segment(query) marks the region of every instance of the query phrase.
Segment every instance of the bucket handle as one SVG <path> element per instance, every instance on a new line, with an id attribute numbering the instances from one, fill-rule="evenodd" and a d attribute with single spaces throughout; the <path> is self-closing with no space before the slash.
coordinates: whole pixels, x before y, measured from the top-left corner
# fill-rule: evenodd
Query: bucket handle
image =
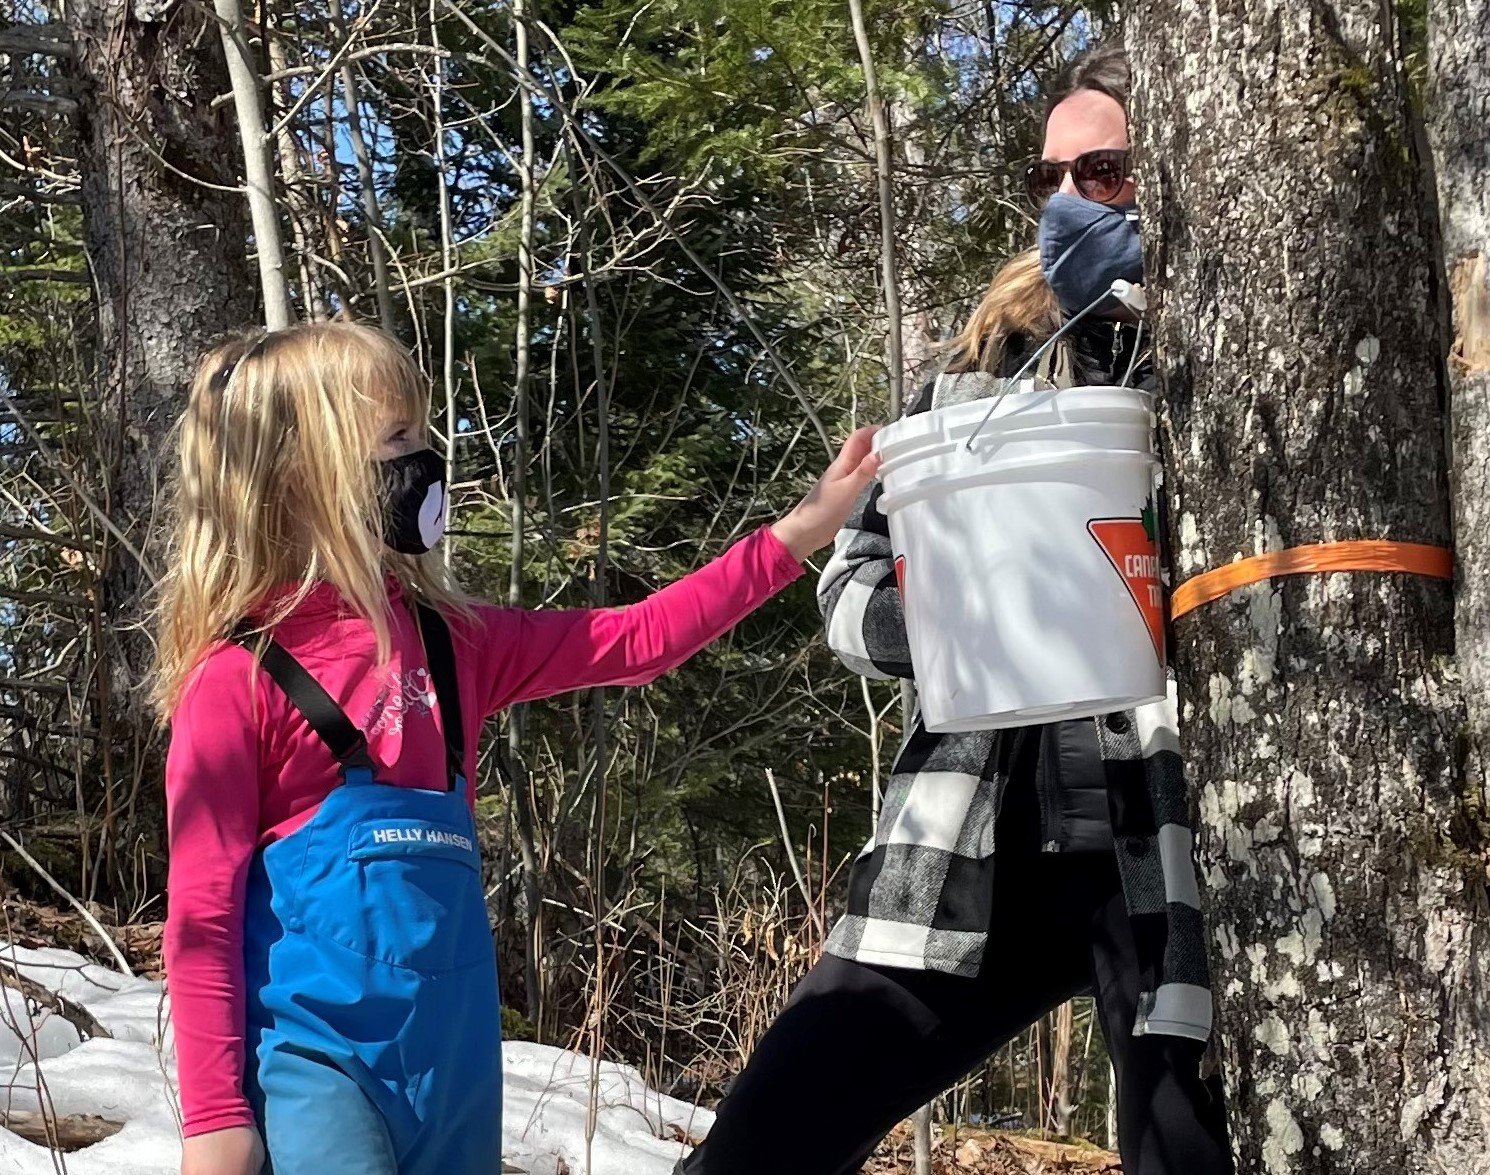
<path id="1" fill-rule="evenodd" d="M 1146 299 L 1141 288 L 1123 279 L 1118 279 L 1080 312 L 1068 320 L 1039 347 L 994 397 L 988 411 L 965 443 L 966 450 L 971 452 L 975 441 L 994 414 L 1003 398 L 1061 337 L 1076 324 L 1111 297 L 1141 314 L 1146 308 Z M 1138 347 L 1135 341 L 1134 356 L 1120 386 L 1125 386 L 1135 369 Z M 1139 318 L 1139 331 L 1142 331 L 1142 317 Z"/>

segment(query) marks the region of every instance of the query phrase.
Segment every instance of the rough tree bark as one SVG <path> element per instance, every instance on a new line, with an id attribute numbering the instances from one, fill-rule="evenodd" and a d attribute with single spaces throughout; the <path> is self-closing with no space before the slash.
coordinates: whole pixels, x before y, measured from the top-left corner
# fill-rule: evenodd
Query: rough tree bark
<path id="1" fill-rule="evenodd" d="M 65 8 L 74 47 L 72 71 L 79 84 L 78 155 L 86 244 L 97 295 L 101 461 L 107 485 L 107 510 L 123 531 L 151 560 L 165 461 L 165 435 L 181 409 L 193 366 L 211 338 L 246 324 L 254 308 L 254 283 L 246 254 L 241 192 L 235 186 L 232 112 L 210 108 L 211 98 L 229 87 L 213 14 L 199 7 L 120 0 L 77 0 Z M 106 536 L 102 603 L 120 639 L 102 708 L 105 715 L 142 717 L 137 686 L 149 658 L 148 640 L 137 630 L 149 577 L 139 563 Z"/>
<path id="2" fill-rule="evenodd" d="M 1450 585 L 1414 575 L 1354 573 L 1266 581 L 1206 606 L 1177 622 L 1184 746 L 1200 803 L 1199 837 L 1223 1059 L 1239 1170 L 1252 1173 L 1490 1171 L 1490 1072 L 1481 1021 L 1487 967 L 1485 877 L 1479 816 L 1456 763 L 1463 709 L 1450 662 L 1455 623 Z M 1326 0 L 1307 6 L 1272 0 L 1140 0 L 1129 21 L 1149 281 L 1154 293 L 1176 558 L 1180 580 L 1243 556 L 1320 541 L 1364 538 L 1449 544 L 1450 529 L 1431 198 L 1411 119 L 1393 7 L 1364 0 Z"/>
<path id="3" fill-rule="evenodd" d="M 1485 0 L 1439 0 L 1429 8 L 1429 86 L 1426 118 L 1435 164 L 1443 258 L 1452 316 L 1447 359 L 1450 386 L 1453 508 L 1458 570 L 1456 586 L 1456 649 L 1469 720 L 1465 748 L 1466 790 L 1482 812 L 1490 811 L 1490 583 L 1490 154 L 1486 129 L 1490 122 L 1490 3 Z M 1481 1005 L 1490 1017 L 1490 1002 Z"/>

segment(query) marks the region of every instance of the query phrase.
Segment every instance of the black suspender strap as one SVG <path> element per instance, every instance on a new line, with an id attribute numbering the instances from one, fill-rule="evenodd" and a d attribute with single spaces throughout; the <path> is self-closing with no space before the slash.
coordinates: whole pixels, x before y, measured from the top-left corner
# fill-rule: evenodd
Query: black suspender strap
<path id="1" fill-rule="evenodd" d="M 363 733 L 357 728 L 325 690 L 291 654 L 276 642 L 270 640 L 264 645 L 261 661 L 263 668 L 329 749 L 342 767 L 374 768 Z M 258 635 L 240 628 L 231 639 L 252 651 Z"/>
<path id="2" fill-rule="evenodd" d="M 364 735 L 312 675 L 283 647 L 270 639 L 264 645 L 261 660 L 264 669 L 344 768 L 355 767 L 375 770 Z M 453 791 L 464 772 L 464 730 L 451 635 L 447 623 L 434 607 L 421 603 L 417 605 L 418 621 L 438 702 L 446 747 L 448 787 Z M 252 652 L 260 636 L 245 625 L 236 630 L 231 639 Z"/>
<path id="3" fill-rule="evenodd" d="M 439 706 L 447 753 L 447 769 L 452 790 L 464 773 L 464 738 L 463 719 L 456 673 L 456 664 L 452 640 L 448 624 L 436 609 L 421 601 L 416 608 L 418 621 Z"/>

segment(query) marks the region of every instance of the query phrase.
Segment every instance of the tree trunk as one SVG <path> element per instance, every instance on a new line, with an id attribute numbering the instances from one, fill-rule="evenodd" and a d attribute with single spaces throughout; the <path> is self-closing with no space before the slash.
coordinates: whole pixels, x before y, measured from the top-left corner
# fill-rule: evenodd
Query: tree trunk
<path id="1" fill-rule="evenodd" d="M 902 356 L 902 326 L 896 244 L 892 142 L 888 110 L 881 94 L 861 0 L 848 0 L 856 45 L 865 79 L 866 99 L 872 120 L 881 235 L 881 278 L 887 325 L 886 362 L 889 391 L 889 420 L 899 419 L 904 401 L 904 362 Z"/>
<path id="2" fill-rule="evenodd" d="M 1487 756 L 1490 752 L 1490 161 L 1485 152 L 1486 119 L 1490 109 L 1490 4 L 1483 0 L 1442 0 L 1430 9 L 1428 127 L 1434 157 L 1444 266 L 1451 313 L 1448 359 L 1452 429 L 1454 529 L 1458 568 L 1456 587 L 1456 646 L 1469 721 L 1466 742 L 1466 792 L 1487 810 Z"/>
<path id="3" fill-rule="evenodd" d="M 1479 882 L 1486 876 L 1490 772 L 1490 267 L 1490 162 L 1485 153 L 1486 120 L 1490 107 L 1490 7 L 1488 0 L 1438 0 L 1429 7 L 1429 88 L 1427 116 L 1439 205 L 1439 227 L 1450 314 L 1448 352 L 1453 527 L 1457 558 L 1455 594 L 1455 646 L 1467 717 L 1462 744 L 1464 805 L 1479 819 L 1466 833 L 1466 848 L 1480 858 Z M 1480 1017 L 1472 1029 L 1479 1049 L 1465 1056 L 1466 1080 L 1476 1082 L 1481 1097 L 1480 1122 L 1490 1119 L 1490 1044 L 1490 983 L 1483 967 L 1470 977 L 1477 985 L 1460 1015 Z M 1487 935 L 1482 921 L 1475 939 L 1483 959 Z M 1482 1156 L 1480 1170 L 1490 1169 L 1490 1160 Z"/>
<path id="4" fill-rule="evenodd" d="M 287 77 L 275 83 L 275 100 L 271 114 L 277 125 L 276 142 L 294 248 L 301 303 L 305 317 L 314 322 L 327 321 L 329 313 L 322 291 L 320 277 L 315 271 L 312 256 L 316 246 L 311 233 L 319 218 L 314 189 L 301 164 L 301 150 L 293 126 L 281 116 L 294 105 L 294 92 Z M 271 74 L 283 74 L 289 67 L 285 36 L 276 20 L 265 34 Z"/>
<path id="5" fill-rule="evenodd" d="M 911 1119 L 913 1126 L 913 1154 L 915 1175 L 932 1175 L 932 1130 L 935 1101 L 925 1105 L 915 1112 Z"/>
<path id="6" fill-rule="evenodd" d="M 271 331 L 289 327 L 291 316 L 276 201 L 269 139 L 265 126 L 259 79 L 249 48 L 240 0 L 214 0 L 221 42 L 228 65 L 244 160 L 248 202 L 252 220 L 266 325 Z"/>
<path id="7" fill-rule="evenodd" d="M 211 97 L 227 90 L 228 80 L 213 16 L 199 8 L 126 3 L 122 0 L 79 0 L 65 9 L 75 48 L 73 68 L 79 81 L 78 154 L 85 239 L 98 298 L 98 366 L 101 463 L 107 483 L 106 509 L 148 561 L 158 562 L 150 534 L 167 465 L 166 434 L 181 410 L 193 367 L 211 339 L 246 323 L 254 308 L 254 282 L 247 262 L 241 193 L 202 186 L 197 180 L 228 187 L 235 184 L 232 112 L 210 108 Z M 120 639 L 109 682 L 118 699 L 101 698 L 104 715 L 141 717 L 138 685 L 149 657 L 149 641 L 133 626 L 141 620 L 148 577 L 141 564 L 104 535 L 103 607 Z"/>
<path id="8" fill-rule="evenodd" d="M 356 164 L 369 251 L 373 271 L 374 293 L 378 310 L 379 326 L 391 333 L 397 327 L 382 233 L 383 229 L 381 211 L 378 203 L 372 159 L 362 132 L 361 105 L 355 73 L 351 63 L 344 63 L 338 73 L 345 108 L 348 140 Z M 350 37 L 350 31 L 344 17 L 340 0 L 330 0 L 329 9 L 333 23 L 340 35 Z"/>
<path id="9" fill-rule="evenodd" d="M 534 158 L 536 154 L 533 97 L 525 91 L 518 92 L 522 148 L 518 164 L 520 183 L 520 228 L 517 252 L 517 291 L 513 411 L 515 418 L 515 439 L 511 483 L 511 535 L 508 607 L 522 607 L 527 517 L 528 466 L 531 456 L 530 368 L 532 351 L 531 307 L 534 270 L 532 254 L 536 223 Z M 532 780 L 524 754 L 525 706 L 515 706 L 507 714 L 506 746 L 507 778 L 519 833 L 522 884 L 528 919 L 523 951 L 527 1016 L 542 1040 L 542 884 L 536 838 L 537 814 Z M 516 62 L 521 72 L 530 69 L 527 0 L 514 0 L 513 17 Z"/>
<path id="10" fill-rule="evenodd" d="M 1487 967 L 1484 844 L 1455 759 L 1463 708 L 1448 659 L 1454 640 L 1453 594 L 1445 582 L 1404 574 L 1345 573 L 1276 579 L 1234 592 L 1176 622 L 1185 750 L 1200 805 L 1199 843 L 1232 1133 L 1241 1172 L 1485 1172 L 1490 1141 L 1483 1003 Z M 1450 543 L 1431 200 L 1416 144 L 1392 8 L 1357 0 L 1305 5 L 1234 0 L 1140 0 L 1127 27 L 1135 74 L 1134 124 L 1142 141 L 1140 188 L 1158 345 L 1178 579 L 1244 556 L 1333 539 Z"/>
<path id="11" fill-rule="evenodd" d="M 1046 1088 L 1043 1092 L 1043 1120 L 1040 1128 L 1062 1137 L 1069 1137 L 1075 1108 L 1071 1096 L 1072 1054 L 1074 1039 L 1074 1004 L 1068 1000 L 1043 1019 L 1047 1024 L 1049 1066 L 1046 1076 Z"/>

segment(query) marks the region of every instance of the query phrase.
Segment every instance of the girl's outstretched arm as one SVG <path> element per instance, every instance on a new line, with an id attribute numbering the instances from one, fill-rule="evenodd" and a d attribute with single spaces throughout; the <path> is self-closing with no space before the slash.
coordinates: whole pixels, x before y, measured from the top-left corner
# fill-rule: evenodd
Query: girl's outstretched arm
<path id="1" fill-rule="evenodd" d="M 874 429 L 865 428 L 852 435 L 818 483 L 788 515 L 735 544 L 723 556 L 635 604 L 623 608 L 548 612 L 492 608 L 482 610 L 477 640 L 483 647 L 482 712 L 487 715 L 513 704 L 593 686 L 645 684 L 678 665 L 725 632 L 802 573 L 801 560 L 832 540 L 861 491 L 875 476 L 879 462 L 870 450 Z"/>

